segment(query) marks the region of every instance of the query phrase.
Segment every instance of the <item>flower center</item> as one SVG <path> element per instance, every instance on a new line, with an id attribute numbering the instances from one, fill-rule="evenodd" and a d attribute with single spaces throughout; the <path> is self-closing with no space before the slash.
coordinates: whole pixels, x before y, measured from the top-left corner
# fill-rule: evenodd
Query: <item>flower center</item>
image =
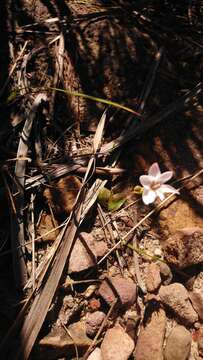
<path id="1" fill-rule="evenodd" d="M 151 185 L 151 189 L 154 191 L 156 191 L 159 187 L 160 189 L 161 184 L 157 182 L 153 182 Z"/>

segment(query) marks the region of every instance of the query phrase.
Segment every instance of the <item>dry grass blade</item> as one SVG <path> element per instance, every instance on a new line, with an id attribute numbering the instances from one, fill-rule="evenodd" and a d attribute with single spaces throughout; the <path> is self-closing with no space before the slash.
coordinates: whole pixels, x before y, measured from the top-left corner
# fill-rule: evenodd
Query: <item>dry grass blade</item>
<path id="1" fill-rule="evenodd" d="M 19 359 L 27 360 L 38 335 L 52 301 L 62 275 L 65 265 L 70 254 L 79 225 L 85 217 L 87 209 L 82 213 L 86 189 L 85 185 L 93 170 L 92 166 L 94 163 L 94 157 L 91 158 L 87 167 L 87 171 L 84 177 L 82 185 L 76 200 L 75 206 L 71 215 L 70 219 L 62 233 L 57 250 L 52 257 L 52 267 L 46 267 L 48 273 L 45 273 L 38 285 L 38 293 L 33 302 L 20 332 L 20 337 L 21 341 L 19 349 L 16 356 L 16 360 Z M 95 151 L 99 148 L 101 142 L 103 131 L 101 128 L 97 134 L 97 138 L 95 142 Z M 92 200 L 89 192 L 88 196 L 87 207 L 89 209 L 96 199 L 95 195 Z M 99 123 L 105 123 L 104 118 Z M 7 341 L 5 345 L 8 345 Z M 92 195 L 96 193 L 92 193 Z"/>
<path id="2" fill-rule="evenodd" d="M 19 143 L 17 154 L 17 159 L 15 169 L 15 177 L 18 184 L 14 183 L 13 188 L 13 193 L 17 193 L 15 200 L 16 212 L 15 216 L 12 215 L 11 222 L 12 222 L 11 233 L 11 240 L 12 250 L 18 249 L 18 251 L 13 251 L 13 267 L 16 287 L 21 288 L 24 286 L 27 280 L 27 273 L 24 258 L 24 225 L 23 221 L 24 213 L 24 193 L 25 177 L 27 161 L 26 159 L 28 154 L 28 143 L 34 119 L 36 115 L 37 110 L 42 101 L 42 100 L 46 100 L 46 95 L 42 94 L 38 94 L 33 104 L 27 119 L 26 119 L 21 136 Z"/>
<path id="3" fill-rule="evenodd" d="M 106 120 L 106 116 L 107 110 L 105 110 L 101 118 L 96 130 L 93 142 L 93 150 L 95 154 L 99 148 L 101 144 L 104 128 Z"/>
<path id="4" fill-rule="evenodd" d="M 10 80 L 12 75 L 16 68 L 18 62 L 22 57 L 24 53 L 28 43 L 28 41 L 25 41 L 25 43 L 19 55 L 15 61 L 15 62 L 12 67 L 6 80 L 3 86 L 0 90 L 0 96 L 1 96 L 9 83 Z"/>
<path id="5" fill-rule="evenodd" d="M 123 134 L 116 139 L 102 146 L 101 150 L 101 154 L 108 153 L 113 150 L 123 145 L 129 141 L 136 136 L 140 136 L 148 131 L 153 127 L 170 115 L 176 111 L 178 111 L 185 107 L 194 100 L 194 97 L 198 95 L 202 90 L 202 83 L 198 83 L 191 91 L 187 92 L 184 96 L 170 104 L 157 114 L 146 120 L 141 122 L 137 127 L 128 131 L 123 135 Z"/>

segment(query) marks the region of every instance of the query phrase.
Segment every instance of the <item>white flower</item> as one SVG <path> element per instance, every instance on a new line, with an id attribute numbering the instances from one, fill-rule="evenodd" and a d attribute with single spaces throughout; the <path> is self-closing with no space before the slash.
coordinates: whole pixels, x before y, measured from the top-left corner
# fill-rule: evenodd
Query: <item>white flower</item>
<path id="1" fill-rule="evenodd" d="M 177 190 L 173 187 L 169 185 L 168 185 L 164 183 L 171 179 L 173 175 L 173 171 L 167 171 L 163 173 L 161 173 L 158 163 L 153 163 L 149 169 L 148 174 L 149 175 L 143 175 L 139 177 L 140 182 L 143 187 L 142 199 L 145 204 L 147 205 L 154 202 L 157 197 L 162 201 L 165 197 L 164 193 L 168 193 L 179 194 L 179 191 Z"/>

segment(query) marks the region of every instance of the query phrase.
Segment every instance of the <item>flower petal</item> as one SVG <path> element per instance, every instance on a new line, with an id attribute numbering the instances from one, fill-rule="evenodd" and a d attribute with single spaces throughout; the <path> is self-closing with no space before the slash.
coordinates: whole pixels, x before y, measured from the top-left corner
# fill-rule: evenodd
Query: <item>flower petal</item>
<path id="1" fill-rule="evenodd" d="M 157 162 L 155 163 L 153 163 L 149 169 L 148 174 L 149 175 L 155 177 L 160 176 L 161 174 L 159 166 Z"/>
<path id="2" fill-rule="evenodd" d="M 156 198 L 156 192 L 152 190 L 144 188 L 143 194 L 142 195 L 142 199 L 144 203 L 145 204 L 147 205 L 154 202 Z"/>
<path id="3" fill-rule="evenodd" d="M 162 202 L 163 201 L 165 197 L 164 192 L 161 191 L 161 189 L 160 187 L 157 191 L 156 189 L 156 194 L 159 198 Z"/>
<path id="4" fill-rule="evenodd" d="M 147 175 L 143 175 L 139 177 L 139 180 L 143 187 L 149 188 L 154 180 L 155 179 L 151 176 Z"/>
<path id="5" fill-rule="evenodd" d="M 171 179 L 173 175 L 173 171 L 167 171 L 159 175 L 158 180 L 162 185 L 164 183 Z"/>
<path id="6" fill-rule="evenodd" d="M 165 193 L 170 193 L 179 194 L 179 191 L 170 185 L 164 184 L 162 184 L 159 189 L 160 192 Z"/>

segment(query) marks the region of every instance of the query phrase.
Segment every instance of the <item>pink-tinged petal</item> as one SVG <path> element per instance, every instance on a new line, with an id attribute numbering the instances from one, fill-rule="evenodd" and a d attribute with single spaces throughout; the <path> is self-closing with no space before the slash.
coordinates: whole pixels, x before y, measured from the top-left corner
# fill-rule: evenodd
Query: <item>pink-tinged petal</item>
<path id="1" fill-rule="evenodd" d="M 156 193 L 153 191 L 149 189 L 147 189 L 145 188 L 142 194 L 142 199 L 144 203 L 145 204 L 147 205 L 154 202 L 156 198 Z"/>
<path id="2" fill-rule="evenodd" d="M 160 187 L 157 191 L 156 189 L 156 194 L 159 198 L 162 202 L 163 201 L 165 197 L 164 193 L 160 190 L 162 189 Z"/>
<path id="3" fill-rule="evenodd" d="M 145 187 L 150 188 L 151 185 L 154 180 L 154 178 L 148 175 L 144 175 L 140 176 L 139 180 L 142 186 Z"/>
<path id="4" fill-rule="evenodd" d="M 173 174 L 173 172 L 171 171 L 167 171 L 165 172 L 159 175 L 161 176 L 158 177 L 158 181 L 162 184 L 166 182 L 172 178 Z"/>
<path id="5" fill-rule="evenodd" d="M 157 163 L 153 163 L 149 169 L 148 174 L 149 175 L 155 177 L 157 177 L 161 175 L 160 169 L 158 163 L 156 162 Z"/>
<path id="6" fill-rule="evenodd" d="M 161 191 L 163 193 L 170 193 L 179 194 L 179 191 L 170 185 L 164 184 L 163 183 L 159 189 L 159 191 Z"/>

